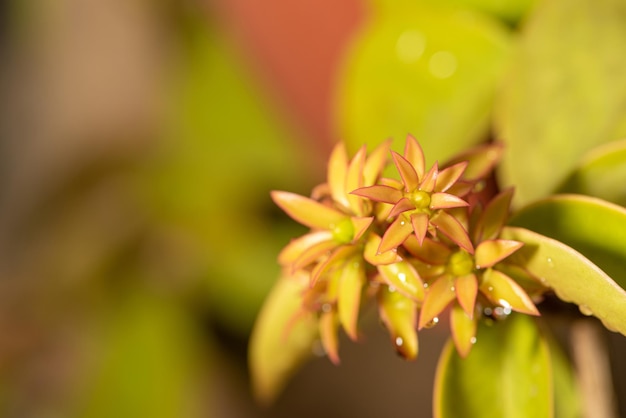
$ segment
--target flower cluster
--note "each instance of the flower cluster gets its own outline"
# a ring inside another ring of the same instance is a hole
[[[332,152],[328,167],[327,182],[316,187],[310,198],[283,191],[272,191],[272,198],[291,218],[310,228],[310,232],[290,242],[279,254],[279,262],[287,272],[295,277],[304,274],[309,278],[309,286],[302,295],[302,309],[317,314],[321,342],[330,359],[338,364],[338,331],[341,326],[352,340],[358,339],[358,318],[363,304],[373,300],[397,350],[406,359],[414,359],[418,352],[418,330],[433,326],[444,311],[449,310],[451,331],[458,353],[466,357],[476,340],[477,321],[482,317],[503,318],[513,311],[534,315],[539,314],[526,290],[513,277],[533,280],[528,274],[508,261],[508,257],[520,248],[524,243],[498,238],[507,219],[513,192],[508,190],[484,200],[476,196],[500,158],[501,148],[497,145],[485,145],[471,150],[440,167],[437,162],[427,171],[422,147],[409,135],[402,155],[390,150],[390,141],[385,142],[368,154],[364,145],[350,160],[343,144],[338,144]],[[396,179],[383,177],[383,173],[391,160],[399,175]]]

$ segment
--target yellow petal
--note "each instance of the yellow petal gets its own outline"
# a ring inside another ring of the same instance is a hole
[[[478,288],[478,284],[476,276],[472,273],[457,278],[454,285],[457,299],[461,307],[462,307],[469,318],[473,318],[474,310]]]
[[[441,277],[428,287],[420,313],[418,329],[421,329],[437,318],[441,313],[456,296],[454,288],[454,282],[451,276],[446,274]]]
[[[448,246],[438,241],[435,241],[429,238],[425,238],[421,244],[418,241],[416,237],[412,234],[403,244],[406,249],[415,257],[419,260],[429,265],[442,265],[446,263],[451,253],[451,251]]]
[[[278,256],[278,261],[281,265],[286,266],[292,264],[308,249],[322,242],[328,241],[332,241],[333,237],[332,233],[329,231],[316,231],[304,235],[298,238],[291,240],[281,251]]]
[[[363,171],[363,185],[368,186],[373,185],[376,181],[387,163],[387,157],[392,140],[388,139],[375,148],[370,154],[367,159]]]
[[[374,219],[373,217],[364,217],[360,218],[356,217],[352,217],[351,220],[353,227],[354,233],[353,242],[360,240],[360,239],[367,230],[372,223]]]
[[[376,266],[389,264],[397,262],[403,259],[398,255],[398,254],[396,249],[381,253],[378,253],[378,249],[381,241],[381,237],[376,234],[372,233],[368,236],[364,251],[364,257],[367,262],[371,264]]]
[[[338,286],[338,294],[337,305],[340,323],[348,335],[353,340],[357,340],[358,336],[357,329],[358,316],[362,290],[365,280],[364,263],[357,258],[354,258],[347,262],[343,269]]]
[[[344,144],[340,142],[334,147],[329,160],[327,178],[333,200],[339,203],[346,208],[348,208],[349,204],[347,196],[346,183],[348,164],[347,152]]]
[[[451,310],[450,323],[452,337],[459,355],[464,358],[469,354],[473,345],[476,341],[476,336],[477,322],[466,314],[463,308],[456,304]]]
[[[341,212],[313,200],[293,193],[281,191],[272,191],[271,196],[275,203],[289,215],[293,219],[311,228],[318,229],[332,229],[348,216]]]
[[[337,365],[341,362],[338,353],[339,346],[338,337],[338,326],[337,315],[334,310],[331,309],[327,311],[324,311],[320,314],[319,325],[320,336],[323,348],[333,364]]]
[[[389,332],[393,343],[398,353],[408,360],[412,360],[416,358],[418,353],[418,338],[416,329],[417,303],[413,300],[396,291],[390,291],[387,286],[382,286],[379,293],[378,298],[379,315]]]
[[[475,258],[476,268],[486,268],[491,267],[500,261],[506,258],[523,246],[522,242],[510,240],[491,240],[480,243],[477,247],[475,253]]]
[[[366,156],[366,147],[362,146],[350,162],[347,173],[345,190],[350,191],[355,190],[363,186],[363,172]],[[348,194],[347,196],[350,207],[356,216],[364,216],[363,207],[363,199],[353,194]]]
[[[424,299],[424,290],[423,283],[416,269],[407,261],[401,261],[396,263],[377,266],[378,271],[386,284],[394,288],[409,297],[417,301],[420,301]]]
[[[505,308],[509,308],[518,312],[534,315],[540,315],[534,304],[526,292],[513,280],[501,272],[494,269],[487,269],[483,275],[483,279],[479,290],[493,303]]]
[[[291,266],[293,270],[298,270],[302,269],[306,267],[311,263],[316,261],[329,252],[338,247],[337,243],[332,240],[330,241],[323,241],[312,246],[306,249]]]

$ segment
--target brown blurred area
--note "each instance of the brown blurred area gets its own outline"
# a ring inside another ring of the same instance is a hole
[[[322,358],[303,370],[276,406],[263,410],[254,403],[248,385],[245,355],[247,335],[259,305],[276,276],[275,255],[295,227],[272,207],[267,197],[270,188],[289,187],[304,191],[323,177],[322,163],[333,141],[330,119],[332,78],[343,47],[365,11],[361,2],[307,2],[95,0],[14,1],[3,3],[0,135],[0,416],[8,417],[202,417],[307,416],[380,415],[414,416],[417,409],[430,416],[428,388],[421,394],[410,384],[425,368],[431,382],[434,363],[408,367],[389,350],[386,334],[374,327],[370,344],[346,344],[349,359],[338,369]],[[245,81],[217,79],[220,70],[232,74],[222,55],[236,62]],[[239,100],[216,90],[221,84],[228,93],[229,83],[239,89]],[[202,55],[206,46],[213,47],[220,53]]]

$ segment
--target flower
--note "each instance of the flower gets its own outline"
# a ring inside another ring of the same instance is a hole
[[[445,210],[449,209],[468,206],[468,203],[456,194],[446,193],[460,179],[468,164],[465,160],[440,171],[436,162],[429,171],[425,171],[425,159],[421,146],[410,134],[406,142],[403,156],[392,151],[393,160],[402,180],[401,182],[386,178],[381,184],[365,186],[355,190],[351,193],[374,201],[393,205],[388,215],[395,218],[384,234],[378,252],[384,252],[396,248],[404,242],[410,234],[414,234],[418,243],[422,243],[428,231],[433,236],[439,231],[472,254],[473,248],[466,231],[458,220]]]
[[[421,310],[418,325],[420,329],[432,323],[451,302],[455,301],[451,311],[450,323],[452,335],[459,354],[466,357],[476,340],[476,322],[481,313],[476,313],[476,304],[479,299],[493,311],[505,316],[514,311],[532,315],[540,315],[530,297],[523,288],[504,272],[506,268],[500,268],[507,258],[523,246],[522,242],[497,238],[507,219],[513,193],[513,189],[508,189],[493,198],[483,211],[477,205],[470,216],[469,235],[475,250],[472,255],[464,248],[449,245],[426,237],[421,244],[415,239],[406,240],[404,246],[421,264],[420,272],[427,281],[428,287]]]

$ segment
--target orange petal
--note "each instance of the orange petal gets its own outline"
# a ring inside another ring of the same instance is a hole
[[[399,256],[396,249],[381,253],[378,253],[378,249],[381,241],[381,238],[377,234],[371,233],[367,240],[364,251],[364,256],[365,260],[371,264],[376,266],[394,263],[403,259]]]
[[[432,224],[444,235],[471,254],[474,252],[473,246],[464,227],[456,218],[444,211],[439,211],[437,214],[430,218],[430,223]]]
[[[518,312],[534,315],[539,315],[539,312],[525,290],[509,277],[503,273],[494,269],[487,269],[483,275],[483,280],[480,287],[480,291],[492,302],[505,308],[509,308]]]
[[[347,258],[355,254],[359,247],[352,245],[345,245],[338,248],[329,255],[324,261],[317,263],[311,272],[310,279],[310,287],[315,286],[320,277],[322,277],[329,273],[332,269],[337,268],[346,261]]]
[[[349,204],[347,196],[346,183],[348,160],[346,148],[344,144],[340,142],[334,147],[329,160],[327,178],[333,200],[348,208]]]
[[[450,322],[451,332],[457,351],[461,357],[465,358],[469,353],[476,340],[477,321],[467,315],[465,311],[458,305],[456,305],[451,309]]]
[[[478,288],[478,284],[476,276],[472,273],[457,278],[454,286],[457,299],[461,307],[462,307],[469,318],[473,318],[474,310]]]
[[[339,245],[333,240],[331,241],[323,241],[316,244],[308,248],[300,254],[300,255],[291,266],[293,270],[299,270],[304,268],[311,263],[316,261],[329,252],[334,249]]]
[[[381,244],[378,249],[378,253],[383,253],[392,249],[396,248],[403,243],[406,239],[413,231],[413,225],[401,214],[387,229],[382,238]]]
[[[469,204],[464,200],[454,195],[441,192],[431,194],[431,198],[430,209],[443,209],[469,206]]]
[[[420,190],[428,192],[433,192],[435,187],[438,176],[438,165],[436,161],[435,164],[431,167],[430,171],[426,173],[419,186]]]
[[[322,345],[326,353],[333,364],[337,365],[341,362],[338,353],[339,344],[338,339],[338,327],[337,314],[333,309],[322,312],[319,319],[319,329]]]
[[[498,237],[502,228],[505,224],[509,215],[510,205],[513,197],[514,189],[510,187],[493,198],[485,208],[477,222],[475,230],[473,234],[477,242],[494,239]]]
[[[442,170],[438,173],[436,185],[434,190],[438,192],[444,192],[448,190],[452,185],[456,183],[463,174],[468,164],[466,160],[448,167]]]
[[[345,189],[351,191],[357,189],[363,186],[363,172],[366,156],[366,147],[362,146],[350,162],[347,173]],[[359,216],[363,216],[363,199],[353,194],[348,194],[348,201],[353,212]]]
[[[381,265],[377,266],[378,271],[386,283],[409,297],[419,301],[423,300],[424,296],[424,290],[423,283],[414,267],[408,261],[401,261],[396,263],[385,265]]]
[[[341,212],[313,200],[293,193],[281,191],[272,191],[271,196],[275,203],[289,215],[293,219],[311,228],[318,229],[331,229],[347,216]]]
[[[415,237],[420,245],[422,244],[428,231],[429,219],[429,215],[425,213],[421,213],[413,213],[410,217]]]
[[[490,240],[480,243],[477,247],[475,253],[475,258],[476,268],[486,268],[491,267],[500,261],[504,259],[516,251],[523,246],[522,242],[510,240]]]
[[[418,141],[412,136],[408,134],[406,141],[404,151],[404,156],[407,161],[412,165],[418,176],[418,178],[423,178],[425,171],[425,159],[423,151]]]
[[[404,197],[401,191],[392,187],[384,185],[374,185],[372,186],[359,188],[350,192],[352,194],[366,198],[367,198],[376,202],[382,202],[392,204],[394,204]]]
[[[337,305],[339,317],[339,321],[348,335],[353,340],[357,340],[357,325],[362,289],[365,279],[364,263],[357,258],[354,258],[347,262],[342,271],[338,286]]]
[[[382,143],[371,152],[366,161],[363,170],[363,185],[368,186],[373,185],[376,181],[387,163],[387,157],[391,143],[391,138]]]
[[[454,282],[451,276],[447,274],[436,280],[433,284],[429,286],[425,296],[424,302],[421,308],[418,329],[422,329],[424,327],[440,315],[441,313],[456,296],[454,288]]]
[[[399,215],[400,213],[415,209],[415,206],[408,198],[404,197],[398,201],[394,206],[389,214],[390,217],[393,217]]]
[[[442,265],[446,263],[452,251],[444,244],[438,241],[435,241],[429,238],[425,238],[421,244],[418,242],[416,237],[412,234],[403,244],[410,254],[417,258],[419,260],[430,265]]]
[[[305,251],[321,242],[332,241],[332,233],[329,231],[314,231],[292,240],[282,249],[278,256],[278,262],[282,265],[286,266],[295,262]]]
[[[407,360],[412,360],[416,358],[418,353],[418,338],[416,329],[417,307],[417,303],[409,298],[396,291],[390,291],[386,285],[381,287],[378,298],[379,315],[389,332],[393,343],[399,353]]]
[[[398,171],[403,181],[406,193],[412,191],[419,187],[419,178],[414,167],[411,165],[412,164],[399,154],[392,151],[391,153]]]

